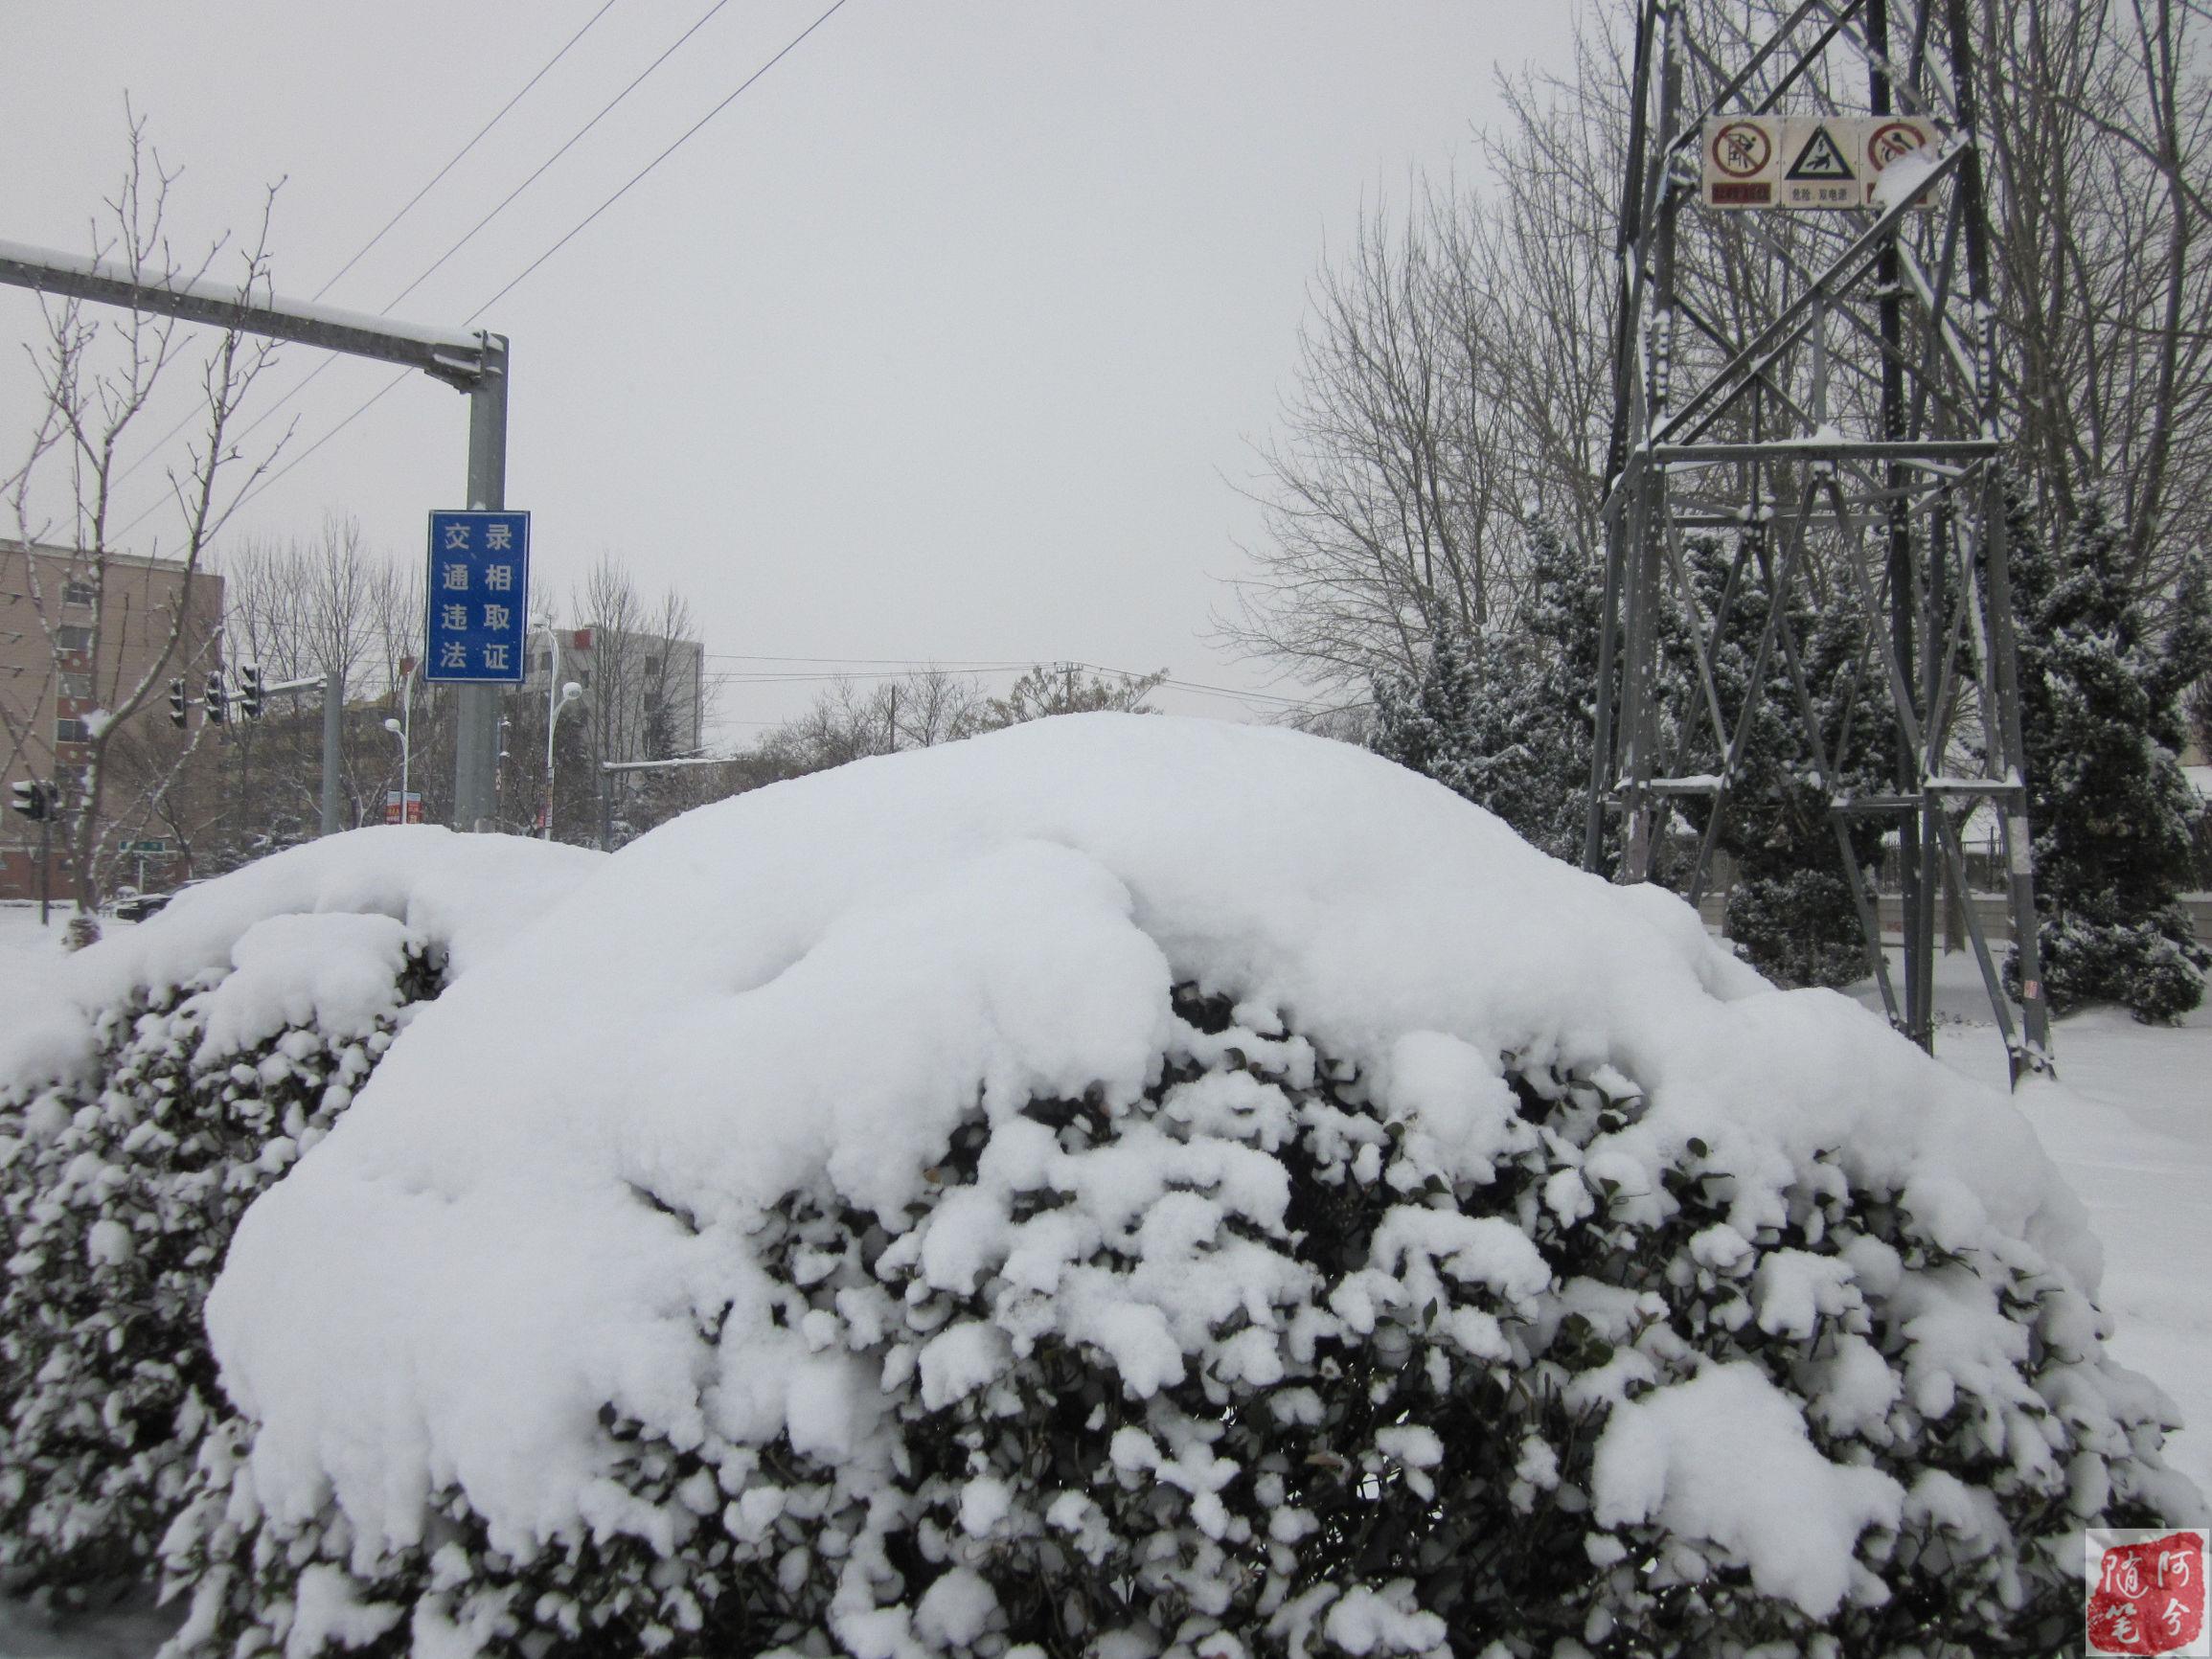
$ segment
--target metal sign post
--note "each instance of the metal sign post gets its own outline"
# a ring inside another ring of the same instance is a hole
[[[490,830],[497,813],[498,683],[520,683],[520,633],[516,633],[516,670],[513,682],[468,683],[460,690],[456,744],[455,826],[467,830]],[[505,508],[505,486],[509,373],[508,341],[502,336],[486,334],[485,373],[471,388],[467,498],[472,511],[496,513]],[[526,615],[526,595],[517,593],[517,618]]]

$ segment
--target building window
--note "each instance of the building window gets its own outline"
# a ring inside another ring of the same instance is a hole
[[[644,672],[649,675],[657,675],[662,671],[663,660],[660,655],[649,654],[644,657]]]
[[[57,718],[55,724],[55,740],[57,744],[90,742],[91,733],[85,721],[80,718]]]
[[[58,677],[58,692],[61,698],[85,700],[92,698],[94,694],[93,675],[88,672],[61,672]]]
[[[65,605],[89,606],[96,602],[97,591],[92,581],[80,580],[65,580],[62,592],[62,601]]]
[[[92,627],[80,625],[61,625],[55,629],[55,638],[57,648],[65,652],[83,651],[91,649],[94,637]]]

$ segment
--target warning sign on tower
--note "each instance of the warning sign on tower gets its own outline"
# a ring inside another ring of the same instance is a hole
[[[1878,182],[1886,169],[1910,157],[1936,158],[1942,151],[1944,133],[1934,123],[1912,118],[1742,116],[1722,117],[1705,124],[1702,150],[1702,200],[1717,209],[1776,208],[1817,211],[1859,209],[1876,205]]]

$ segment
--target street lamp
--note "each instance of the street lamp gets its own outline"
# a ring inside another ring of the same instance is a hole
[[[411,691],[417,666],[415,658],[403,656],[399,662],[402,702],[401,724],[399,733],[402,744],[401,810],[402,823],[407,821],[409,805],[409,763],[411,757]]]
[[[409,822],[409,768],[411,757],[411,744],[407,732],[400,719],[388,716],[383,722],[384,729],[396,737],[400,743],[402,760],[399,822],[403,825]]]
[[[554,784],[555,781],[555,732],[559,715],[582,697],[582,688],[579,683],[572,681],[559,687],[557,696],[549,686],[549,709],[547,753],[547,768],[543,839],[549,842],[553,839]]]
[[[582,696],[582,686],[573,680],[562,684],[559,673],[560,653],[559,631],[548,625],[544,629],[548,646],[547,663],[548,682],[548,722],[546,752],[546,774],[542,839],[550,842],[553,838],[555,785],[555,739],[559,716]]]

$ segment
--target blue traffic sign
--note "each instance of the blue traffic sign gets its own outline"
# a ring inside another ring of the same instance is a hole
[[[424,677],[430,682],[520,684],[524,677],[528,602],[528,549],[530,515],[527,511],[450,511],[430,513]]]

